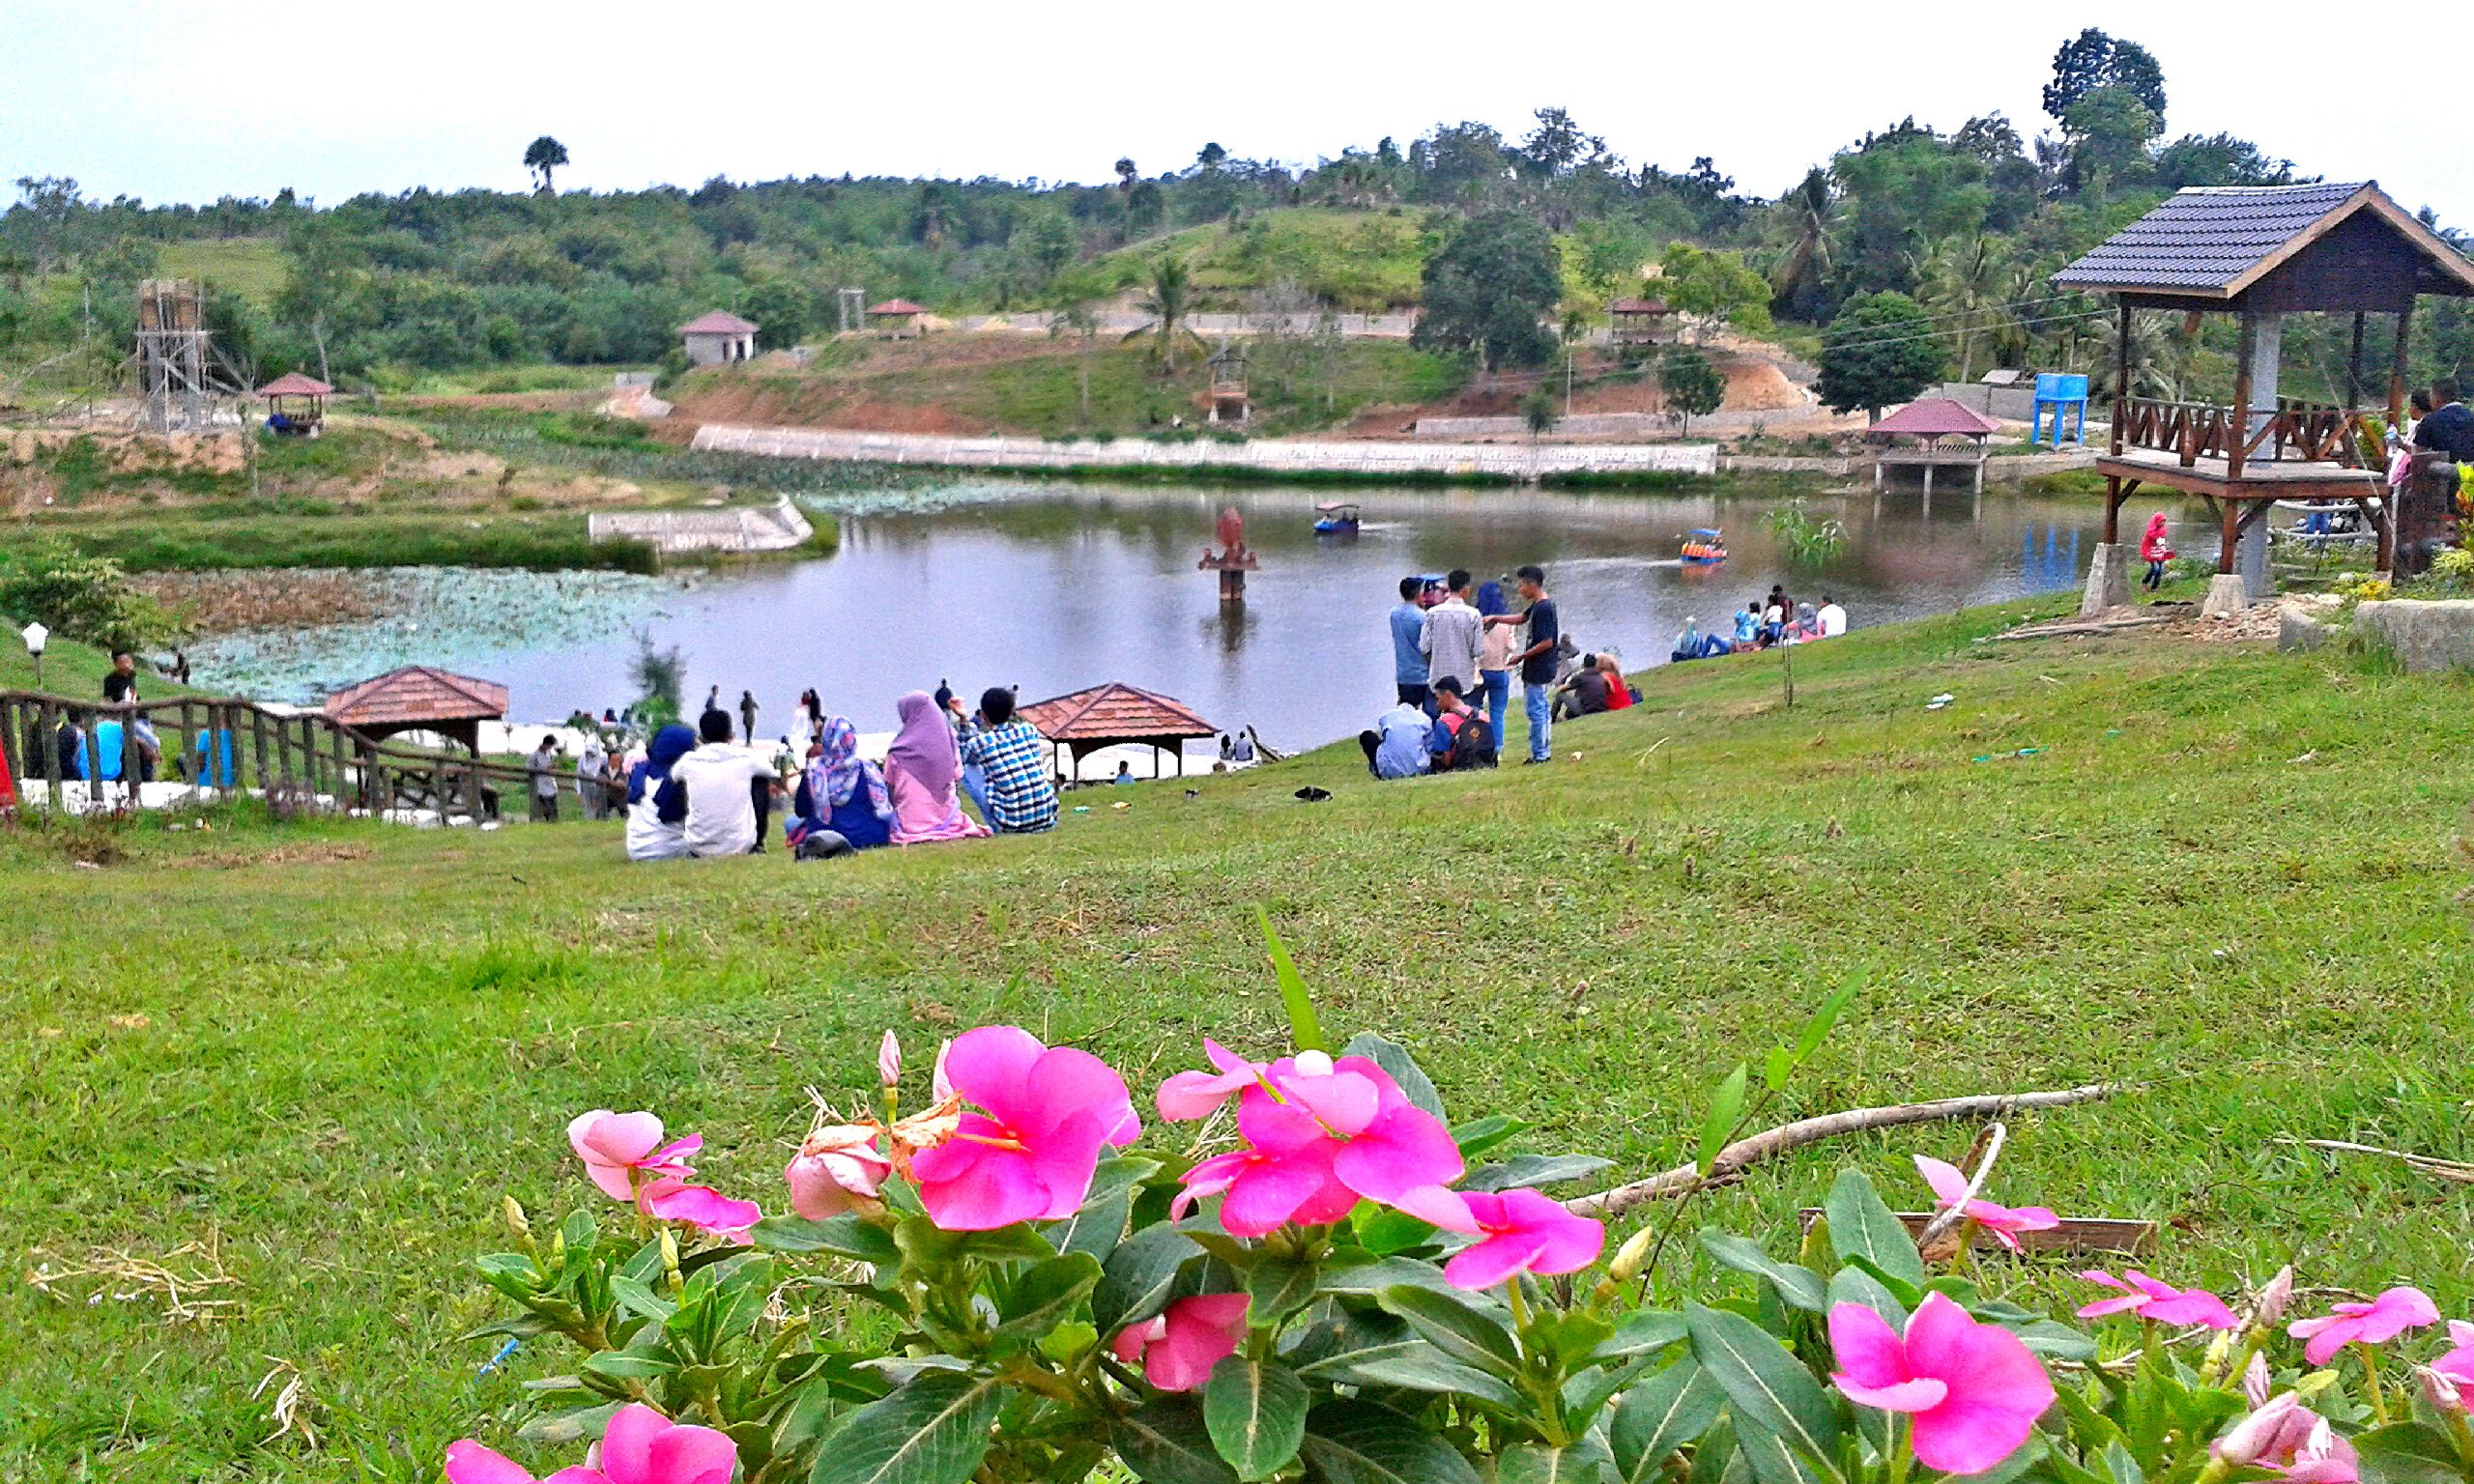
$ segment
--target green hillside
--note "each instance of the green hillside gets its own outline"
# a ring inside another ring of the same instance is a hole
[[[1416,304],[1424,264],[1437,231],[1428,213],[1395,207],[1380,211],[1317,208],[1278,209],[1251,215],[1239,222],[1203,225],[1110,251],[1069,272],[1058,284],[1056,298],[1103,297],[1141,286],[1158,259],[1176,255],[1193,269],[1195,288],[1230,308],[1244,308],[1248,293],[1286,282],[1347,312],[1375,313]]]

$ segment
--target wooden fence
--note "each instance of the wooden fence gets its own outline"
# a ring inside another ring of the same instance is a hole
[[[2330,462],[2348,468],[2363,468],[2365,420],[2378,414],[2282,398],[2273,413],[2239,419],[2234,410],[2221,405],[2134,398],[2117,404],[2116,436],[2125,446],[2175,453],[2181,467],[2190,468],[2201,458],[2224,459],[2236,468],[2266,445],[2272,459]],[[2234,447],[2239,427],[2240,448]]]
[[[138,802],[127,790],[133,780],[186,784],[209,799],[256,794],[279,813],[350,812],[435,815],[441,822],[497,817],[503,798],[526,809],[533,774],[526,767],[483,760],[464,752],[433,750],[376,738],[317,713],[279,713],[244,699],[190,698],[128,704],[99,703],[37,692],[0,692],[0,742],[14,780],[45,783],[48,801],[59,801],[63,782],[78,783],[62,754],[82,754],[92,802]],[[159,750],[150,768],[137,722],[150,723]],[[117,768],[102,747],[115,733],[116,725]],[[572,774],[560,774],[561,787],[573,788]]]

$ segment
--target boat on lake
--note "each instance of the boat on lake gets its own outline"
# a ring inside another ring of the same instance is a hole
[[[1325,502],[1315,506],[1318,518],[1312,527],[1316,535],[1353,535],[1359,532],[1361,525],[1360,507],[1355,502]]]
[[[1681,558],[1685,565],[1713,565],[1724,562],[1728,555],[1720,529],[1704,528],[1688,531],[1681,546]]]

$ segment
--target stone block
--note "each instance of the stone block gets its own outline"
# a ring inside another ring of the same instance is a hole
[[[2240,616],[2249,608],[2249,593],[2244,579],[2238,574],[2218,574],[2213,578],[2201,611],[2202,617],[2221,618]]]
[[[2312,614],[2287,604],[2279,610],[2278,649],[2288,652],[2309,652],[2322,647],[2330,636],[2328,626]]]
[[[2100,543],[2094,547],[2080,612],[2082,616],[2099,616],[2112,608],[2127,605],[2131,599],[2130,554],[2121,543]]]
[[[2408,672],[2433,672],[2456,669],[2474,670],[2474,600],[2391,601],[2359,604],[2354,614],[2353,632],[2387,648]]]

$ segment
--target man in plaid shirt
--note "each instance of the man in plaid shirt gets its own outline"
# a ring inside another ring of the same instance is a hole
[[[986,781],[985,821],[998,833],[1030,833],[1053,829],[1058,816],[1058,798],[1050,777],[1051,745],[1028,723],[1016,718],[1014,693],[999,686],[984,693],[977,723],[967,730],[960,753],[963,763],[981,767]]]

